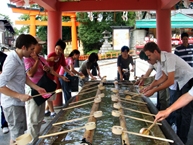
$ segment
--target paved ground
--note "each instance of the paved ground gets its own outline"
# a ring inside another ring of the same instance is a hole
[[[100,68],[101,72],[101,76],[107,76],[107,80],[114,80],[117,76],[117,72],[116,59],[111,59],[109,60],[105,60],[99,61]],[[136,76],[141,76],[148,68],[148,64],[144,61],[137,59],[136,58]],[[0,145],[9,145],[9,133],[7,134],[3,134],[1,128],[0,131]],[[193,143],[192,134],[193,136],[193,120],[192,123],[190,130],[191,130],[189,134],[189,139],[187,144],[185,145],[192,145]],[[49,117],[45,117],[45,119],[46,123],[42,125],[41,130],[42,131],[44,130],[51,120]],[[149,98],[151,99],[154,104],[156,104],[156,98],[154,97]],[[134,75],[135,73],[131,73],[131,80],[134,79]],[[153,71],[151,75],[153,75],[156,73],[154,72]],[[57,112],[61,109],[56,109],[56,113]],[[78,93],[73,93],[73,95],[76,95]]]

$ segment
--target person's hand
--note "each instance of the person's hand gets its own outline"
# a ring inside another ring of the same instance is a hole
[[[97,80],[97,78],[93,76],[92,78],[91,76],[91,80]]]
[[[134,69],[129,70],[132,72],[134,72]]]
[[[70,71],[69,74],[69,75],[74,76],[76,75],[74,73]]]
[[[44,65],[43,68],[44,71],[49,72],[50,72],[51,68],[48,66]]]
[[[70,81],[67,77],[63,76],[62,75],[62,79],[66,82],[70,82]]]
[[[155,121],[159,121],[158,122],[163,120],[169,116],[172,111],[168,108],[168,109],[160,111],[158,113],[155,117]]]
[[[19,94],[18,98],[23,102],[30,100],[32,97],[30,95],[26,94]]]
[[[33,59],[37,61],[39,59],[38,55],[34,52],[30,54],[30,55]]]
[[[148,90],[148,91],[144,93],[143,92],[144,96],[148,97],[152,96],[155,92],[154,89],[150,89],[152,90]]]
[[[145,87],[140,90],[140,93],[145,93],[151,89],[153,88],[149,85],[150,86]]]
[[[39,87],[35,90],[40,94],[46,94],[47,93],[45,89],[40,87]]]

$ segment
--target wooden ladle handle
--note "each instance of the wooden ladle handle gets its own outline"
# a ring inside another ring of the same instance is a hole
[[[149,130],[158,122],[154,121],[154,123],[150,126],[146,129]]]
[[[58,132],[45,135],[41,136],[38,137],[40,138],[44,138],[58,135],[70,132],[77,130],[79,130],[85,128],[85,126],[83,127],[77,128],[69,130]]]

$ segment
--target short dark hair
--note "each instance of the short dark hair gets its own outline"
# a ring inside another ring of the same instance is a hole
[[[144,52],[149,51],[152,53],[156,50],[158,53],[161,53],[161,51],[157,44],[154,42],[150,42],[146,43],[143,49]]]
[[[88,61],[91,62],[98,61],[99,57],[98,59],[98,54],[94,52],[90,54],[88,58]]]
[[[66,47],[66,43],[60,39],[56,42],[55,47],[58,46],[60,46],[64,51]]]
[[[28,49],[32,44],[35,45],[39,43],[37,41],[32,35],[28,34],[21,34],[21,36],[20,34],[16,40],[16,41],[15,47],[19,49],[20,49],[24,46]]]
[[[121,48],[121,52],[124,52],[126,50],[128,53],[129,51],[130,50],[128,46],[124,46]]]
[[[188,33],[184,32],[182,33],[181,34],[181,39],[183,39],[183,37],[189,37]]]
[[[72,51],[71,52],[68,57],[71,57],[75,54],[80,54],[80,51],[76,49]]]
[[[147,61],[149,60],[147,56],[143,50],[142,50],[139,55],[140,59]]]

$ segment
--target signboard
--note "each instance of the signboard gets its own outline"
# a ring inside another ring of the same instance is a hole
[[[124,47],[124,45],[129,47],[130,45],[130,37],[129,30],[128,28],[126,29],[113,29],[113,49],[116,50],[120,50],[123,45]]]

